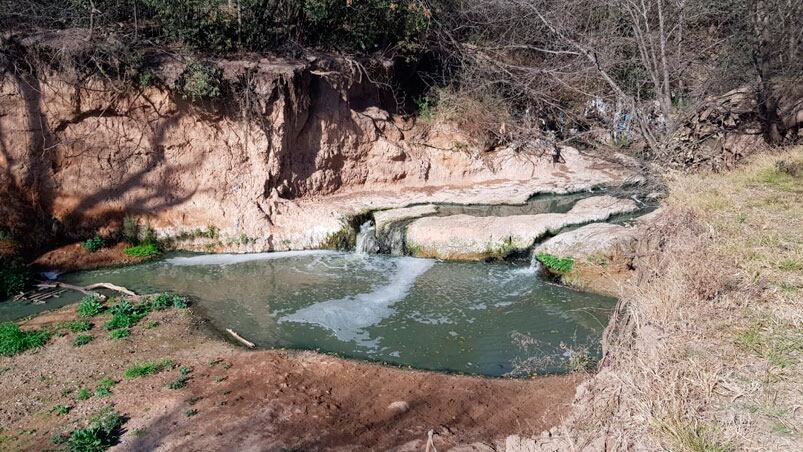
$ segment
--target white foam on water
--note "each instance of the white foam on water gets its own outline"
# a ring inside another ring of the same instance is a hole
[[[259,253],[237,254],[212,254],[188,257],[178,257],[167,259],[165,262],[171,265],[178,266],[197,266],[220,265],[230,265],[254,261],[269,260],[305,256],[319,256],[323,255],[340,254],[336,251],[318,250],[304,250],[300,251],[290,251]]]
[[[329,300],[308,306],[279,319],[278,323],[289,322],[315,324],[329,330],[340,340],[345,342],[353,341],[365,347],[374,348],[378,345],[376,340],[372,340],[365,329],[378,323],[394,314],[393,305],[406,297],[417,279],[433,266],[435,261],[408,257],[394,259],[396,268],[388,284],[376,288],[370,292],[338,299]]]

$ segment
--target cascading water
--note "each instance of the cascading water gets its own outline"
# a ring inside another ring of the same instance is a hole
[[[379,248],[376,236],[375,225],[372,221],[367,221],[360,226],[360,230],[356,239],[356,248],[355,250],[357,254],[374,254],[378,252]]]
[[[531,260],[530,264],[529,269],[532,273],[538,273],[541,269],[541,263],[537,258],[537,254],[533,251],[531,256]]]

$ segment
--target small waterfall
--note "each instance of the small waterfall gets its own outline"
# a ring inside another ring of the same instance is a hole
[[[367,221],[360,226],[360,230],[356,239],[356,248],[355,250],[357,254],[372,254],[378,252],[379,248],[376,236],[375,226],[373,221]]]
[[[537,256],[535,250],[532,251],[530,266],[529,268],[532,273],[538,273],[541,269],[541,263],[537,258]]]

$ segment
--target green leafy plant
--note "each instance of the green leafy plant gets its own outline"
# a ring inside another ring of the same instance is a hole
[[[71,321],[66,324],[67,328],[72,332],[83,332],[91,330],[93,326],[91,322],[84,320],[79,320],[75,321]]]
[[[149,321],[145,324],[145,328],[148,329],[152,329],[157,327],[161,324],[157,321]]]
[[[114,330],[122,328],[129,328],[133,326],[146,316],[150,309],[149,304],[140,304],[136,305],[127,300],[123,300],[110,308],[113,317],[110,321],[106,323],[104,327],[108,330]]]
[[[29,349],[40,348],[50,339],[50,333],[43,331],[21,331],[18,325],[12,322],[9,322],[0,324],[0,356],[13,356]]]
[[[168,388],[173,389],[180,389],[185,387],[190,377],[189,375],[193,368],[187,367],[181,367],[179,370],[179,375],[173,382],[169,383]]]
[[[104,239],[98,235],[95,235],[94,237],[83,242],[82,243],[82,247],[88,251],[93,253],[98,251],[104,247],[105,243]]]
[[[89,399],[92,395],[90,391],[84,388],[81,388],[76,395],[76,400],[80,401]]]
[[[185,298],[175,294],[163,293],[153,298],[150,303],[152,308],[156,310],[163,310],[172,307],[181,308],[185,308],[189,306]]]
[[[154,374],[160,372],[165,369],[173,366],[173,362],[170,360],[164,360],[157,362],[147,362],[135,365],[127,369],[124,373],[124,378],[130,379],[142,377]]]
[[[574,264],[574,260],[570,258],[562,258],[546,253],[538,253],[536,257],[549,271],[560,274],[565,274],[571,272]]]
[[[110,378],[104,378],[99,382],[97,387],[95,391],[95,395],[101,397],[107,397],[111,395],[111,388],[119,382]]]
[[[98,315],[104,311],[104,307],[99,297],[92,295],[88,295],[81,300],[77,309],[77,314],[81,317],[92,317]]]
[[[134,257],[140,257],[144,258],[156,256],[160,254],[160,251],[157,245],[153,243],[147,243],[139,245],[130,247],[124,249],[124,254]]]
[[[73,346],[79,347],[85,345],[89,343],[94,339],[93,336],[89,335],[78,335],[80,336],[76,336],[73,342]]]
[[[71,432],[68,442],[69,448],[71,452],[96,452],[103,451],[116,444],[121,434],[121,427],[124,422],[124,417],[110,407],[107,407],[92,418],[89,425],[84,428],[77,429]]]
[[[112,339],[121,339],[129,337],[131,333],[130,329],[126,328],[122,328],[111,331],[110,335],[108,336]]]

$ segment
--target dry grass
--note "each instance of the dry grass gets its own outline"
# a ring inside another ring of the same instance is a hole
[[[481,146],[485,145],[495,140],[504,139],[505,128],[510,126],[510,115],[505,102],[501,99],[487,92],[475,92],[448,87],[437,89],[423,105],[420,118],[425,122],[454,124],[471,139]]]
[[[573,450],[628,449],[695,451],[758,450],[803,450],[803,294],[803,177],[784,171],[789,163],[803,162],[803,149],[797,148],[778,154],[755,157],[747,166],[727,174],[676,175],[670,179],[670,193],[664,215],[643,233],[635,262],[637,273],[622,295],[621,316],[609,339],[606,367],[581,391],[572,415],[550,447]]]

